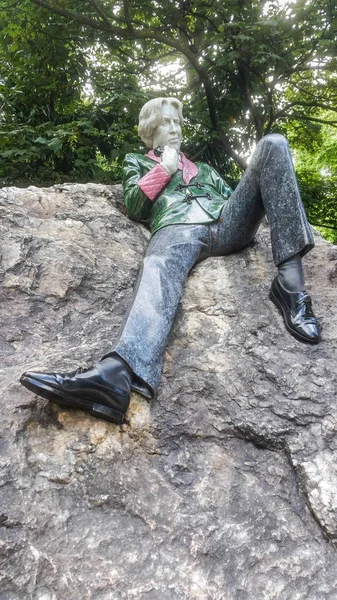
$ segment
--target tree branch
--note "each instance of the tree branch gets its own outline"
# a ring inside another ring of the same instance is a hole
[[[225,151],[238,165],[238,166],[244,170],[247,168],[247,161],[240,156],[234,151],[230,142],[228,138],[224,133],[220,133],[219,138],[222,146]]]
[[[337,223],[333,226],[322,223],[316,223],[312,221],[311,220],[309,216],[309,222],[314,226],[330,229],[335,230],[337,231]]]
[[[127,27],[129,32],[132,34],[134,33],[134,30],[130,17],[129,9],[128,0],[123,0],[124,15]]]
[[[89,0],[90,3],[95,9],[102,19],[105,24],[110,28],[111,23],[110,22],[108,14],[106,12],[102,6],[95,0]]]
[[[44,0],[30,0],[31,2],[48,10],[55,14],[57,14],[66,18],[87,26],[106,31],[119,34],[120,36],[120,31],[123,32],[123,29],[118,28],[110,24],[109,27],[103,25],[103,23],[90,18],[83,15],[79,15],[68,10],[60,7],[56,5],[52,5]]]
[[[134,29],[132,21],[128,12],[128,0],[124,0],[124,10],[126,10],[125,18],[127,22],[127,28],[119,27],[110,23],[106,15],[105,21],[93,19],[84,15],[75,13],[56,5],[49,4],[46,0],[29,0],[32,2],[52,12],[83,25],[118,36],[124,39],[153,40],[160,43],[175,49],[183,55],[194,68],[204,89],[209,112],[210,119],[213,131],[218,131],[218,121],[215,100],[212,83],[205,68],[199,64],[199,58],[191,49],[188,44],[167,36],[157,30],[149,29],[146,24],[142,24],[143,29]],[[223,132],[219,132],[219,139],[224,149],[242,168],[246,168],[246,162],[232,150],[229,140]],[[97,0],[90,0],[91,4],[95,7],[100,17],[103,18],[98,9]]]
[[[333,127],[337,127],[337,120],[335,121],[329,121],[322,119],[321,119],[314,117],[302,115],[295,113],[292,114],[287,116],[287,119],[290,120],[294,118],[301,120],[310,121],[316,122],[328,125],[330,125]]]
[[[302,101],[295,101],[287,104],[282,110],[275,114],[275,120],[282,118],[287,115],[288,116],[287,114],[290,108],[292,108],[296,106],[298,107],[319,108],[330,111],[337,112],[337,106],[336,108],[319,102],[311,102],[313,103]],[[323,120],[322,120],[321,122],[328,122]]]
[[[328,88],[327,93],[324,89],[325,93],[325,94],[322,99],[325,103],[330,101],[331,103],[336,102],[336,108],[333,107],[329,105],[331,107],[327,110],[336,110],[337,112],[337,93],[333,94],[331,92]],[[300,85],[296,83],[293,83],[294,88],[298,90],[300,92],[314,99],[315,103],[317,99],[317,89],[314,93],[308,90]]]

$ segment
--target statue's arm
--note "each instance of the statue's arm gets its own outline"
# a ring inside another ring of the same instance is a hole
[[[132,154],[127,154],[124,160],[122,173],[123,177],[123,186],[124,204],[129,215],[134,220],[146,221],[149,219],[152,205],[152,202],[140,188],[138,184],[144,174],[140,163],[137,159],[136,155]]]

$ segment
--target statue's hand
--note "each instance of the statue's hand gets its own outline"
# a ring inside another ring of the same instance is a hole
[[[177,152],[175,148],[170,148],[169,146],[165,146],[163,151],[161,165],[169,175],[173,175],[178,169],[179,157]]]

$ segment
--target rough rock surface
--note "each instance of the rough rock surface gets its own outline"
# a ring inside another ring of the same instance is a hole
[[[132,398],[129,426],[121,427],[91,418],[80,411],[67,412],[32,395],[17,382],[21,371],[31,368],[67,370],[96,361],[114,339],[131,296],[132,287],[149,235],[143,226],[133,223],[121,212],[121,187],[67,184],[46,189],[3,189],[0,193],[1,227],[1,421],[0,600],[273,600],[332,600],[337,598],[337,408],[336,404],[337,356],[337,249],[317,236],[317,246],[305,260],[308,288],[323,329],[323,342],[314,348],[297,342],[285,331],[281,317],[267,296],[274,270],[267,226],[262,228],[253,246],[232,257],[210,259],[197,266],[189,278],[168,345],[161,388],[152,405],[136,394]]]

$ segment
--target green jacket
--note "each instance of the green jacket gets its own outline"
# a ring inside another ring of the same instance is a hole
[[[160,159],[150,152],[151,157],[138,154],[127,154],[123,164],[123,181],[124,203],[129,215],[133,220],[149,222],[152,234],[163,227],[174,224],[208,224],[216,221],[219,217],[223,207],[232,192],[231,188],[225,183],[216,170],[204,163],[191,163],[182,153],[179,169],[171,178],[160,165]]]

